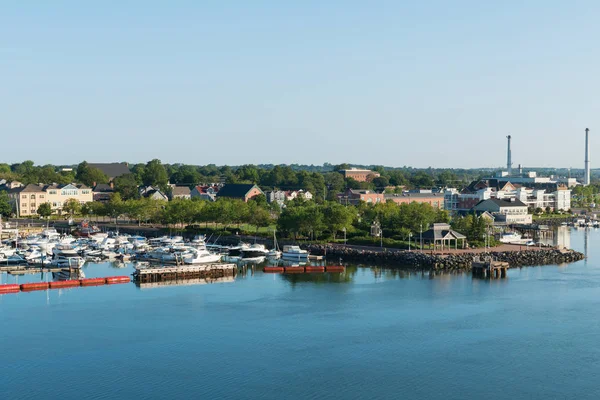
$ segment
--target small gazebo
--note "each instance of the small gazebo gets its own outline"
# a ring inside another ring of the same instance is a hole
[[[433,244],[435,250],[439,249],[444,250],[444,248],[449,249],[453,248],[458,250],[459,246],[458,244],[461,240],[461,246],[459,247],[464,249],[466,244],[466,236],[456,231],[452,230],[449,224],[441,223],[434,223],[430,229],[422,233],[422,238],[425,243]]]

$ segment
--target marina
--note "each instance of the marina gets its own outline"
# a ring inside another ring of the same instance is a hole
[[[263,273],[264,263],[222,278],[192,278],[156,282],[92,286],[52,279],[52,273],[17,275],[2,274],[2,284],[19,285],[19,291],[0,295],[0,317],[3,321],[3,338],[12,345],[3,347],[3,361],[0,371],[7,381],[3,388],[6,398],[21,398],[25,386],[30,398],[46,398],[50,386],[56,398],[92,397],[99,389],[105,398],[141,397],[184,398],[194,394],[203,398],[282,398],[304,399],[316,396],[314,387],[331,385],[330,370],[347,366],[345,383],[321,398],[394,398],[400,391],[405,397],[437,399],[460,398],[467,391],[477,398],[519,398],[530,391],[532,380],[548,379],[553,382],[535,390],[536,395],[548,398],[597,398],[593,379],[595,368],[596,297],[600,296],[600,246],[600,231],[569,229],[571,247],[586,254],[587,258],[572,264],[508,269],[504,279],[482,279],[469,273],[427,272],[397,269],[376,263],[355,264],[343,262],[344,273]],[[131,277],[137,267],[154,268],[150,265],[114,260],[89,261],[80,269],[86,278]],[[472,385],[464,374],[493,374],[497,379],[484,385]],[[48,289],[21,292],[20,285],[48,280]],[[270,395],[261,389],[266,373],[272,378],[278,395]],[[66,373],[80,377],[66,385],[54,384]],[[576,371],[584,384],[575,383],[565,371]],[[200,378],[191,380],[181,374],[180,368]],[[46,371],[32,382],[29,378],[41,368]],[[281,359],[288,360],[289,369],[277,368]],[[293,376],[306,376],[302,383],[288,380]],[[432,380],[430,371],[446,371]],[[261,373],[247,373],[250,363]],[[117,375],[122,384],[102,384],[113,381]],[[398,380],[398,373],[411,379]]]

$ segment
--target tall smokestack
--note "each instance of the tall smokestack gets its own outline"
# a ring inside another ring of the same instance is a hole
[[[591,172],[590,168],[589,151],[589,130],[587,127],[585,130],[586,133],[585,138],[585,162],[584,181],[584,185],[587,185],[586,186],[590,184],[590,176]]]
[[[507,154],[507,171],[510,176],[512,173],[512,168],[511,149],[511,135],[508,135],[507,137],[508,141]]]

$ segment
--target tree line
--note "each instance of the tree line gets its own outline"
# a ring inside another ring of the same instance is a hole
[[[251,165],[231,166],[172,164],[163,164],[158,158],[148,162],[130,165],[131,174],[117,178],[113,184],[125,199],[139,197],[137,186],[154,186],[165,192],[169,192],[171,184],[192,187],[199,184],[222,182],[229,183],[253,183],[265,189],[295,190],[300,189],[308,190],[322,200],[333,199],[336,193],[346,188],[380,190],[390,186],[412,188],[429,188],[437,186],[452,186],[461,187],[489,172],[481,170],[441,169],[388,168],[381,166],[369,166],[373,170],[381,175],[366,182],[358,182],[351,178],[345,179],[338,171],[351,168],[349,164],[314,166],[286,165]],[[102,183],[107,183],[109,179],[101,170],[91,167],[86,161],[66,169],[52,165],[36,166],[32,160],[10,165],[0,163],[0,179],[20,181],[25,184],[33,183],[49,184],[53,183],[62,184],[76,182],[91,186]]]

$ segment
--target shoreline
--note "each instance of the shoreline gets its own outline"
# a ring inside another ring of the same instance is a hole
[[[472,269],[472,265],[474,257],[491,257],[496,261],[508,262],[510,268],[571,263],[585,259],[584,254],[570,249],[545,248],[539,249],[518,250],[518,244],[516,249],[500,251],[477,249],[481,251],[466,250],[448,254],[440,254],[415,251],[379,251],[351,248],[347,246],[327,245],[306,245],[305,248],[313,254],[323,255],[328,259],[338,258],[342,261],[375,262],[383,263],[387,265],[396,264],[396,268],[403,269],[428,269],[438,271],[468,271]]]

